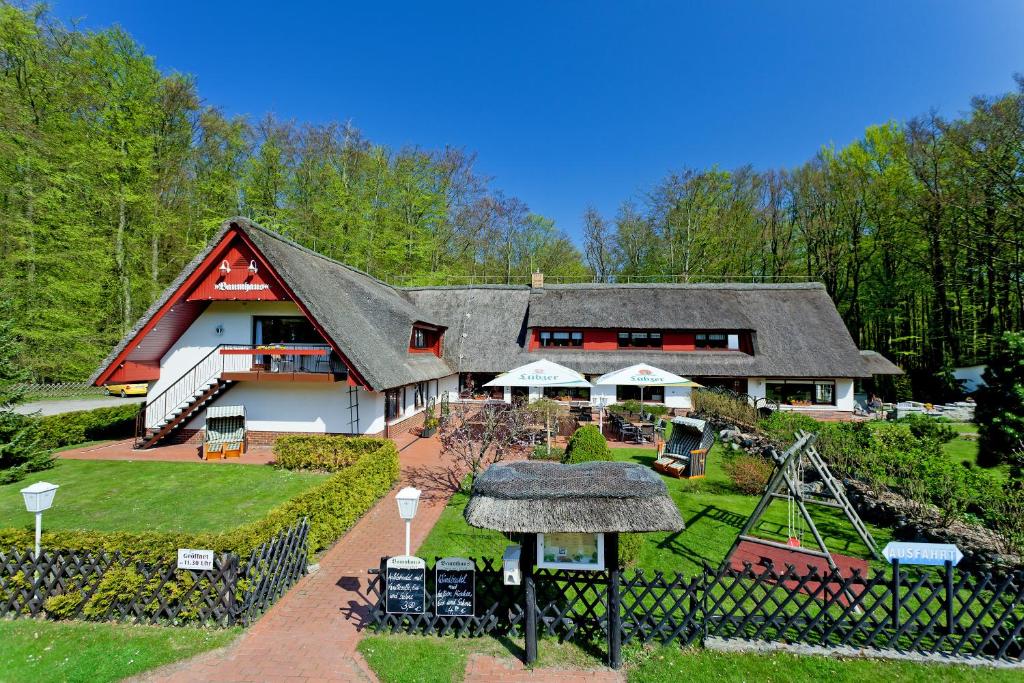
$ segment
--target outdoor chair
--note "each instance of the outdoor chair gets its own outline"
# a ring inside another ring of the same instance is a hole
[[[642,441],[649,442],[654,440],[655,432],[655,428],[653,424],[644,424],[639,427],[640,435]]]
[[[624,422],[620,427],[621,440],[624,442],[630,441],[635,443],[639,443],[641,439],[641,431],[637,426]]]
[[[672,432],[669,440],[653,465],[654,469],[660,473],[679,478],[699,478],[705,475],[707,454],[714,442],[714,430],[706,421],[683,417],[677,417],[672,420]]]
[[[245,453],[247,444],[247,434],[245,426],[245,411],[244,406],[216,406],[206,409],[206,422],[202,452],[203,459],[222,459],[230,457],[240,457]]]

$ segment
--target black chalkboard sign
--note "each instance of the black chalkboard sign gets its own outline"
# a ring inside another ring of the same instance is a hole
[[[473,616],[475,605],[475,566],[472,561],[464,558],[446,558],[438,561],[436,565],[436,591],[435,612],[436,616]]]
[[[421,614],[425,612],[425,562],[420,558],[408,556],[388,558],[386,565],[385,592],[386,613],[394,613]]]

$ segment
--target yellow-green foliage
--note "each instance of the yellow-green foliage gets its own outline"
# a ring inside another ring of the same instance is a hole
[[[610,452],[606,440],[596,425],[585,425],[578,428],[569,439],[564,456],[566,462],[574,464],[584,462],[610,459]]]
[[[76,591],[55,595],[48,598],[44,604],[44,609],[49,616],[54,619],[63,619],[72,618],[76,613],[83,600],[82,592]]]
[[[322,483],[308,489],[272,509],[261,519],[228,531],[186,534],[149,532],[98,532],[83,530],[57,530],[44,532],[42,542],[46,548],[94,552],[121,552],[125,557],[146,562],[170,562],[175,560],[177,549],[182,547],[211,549],[218,553],[235,552],[244,560],[251,551],[280,532],[292,526],[305,516],[310,521],[309,546],[311,554],[326,548],[367,511],[398,480],[399,468],[397,450],[392,442],[382,439],[361,439],[356,447],[362,449],[367,441],[377,447],[365,452],[350,465],[327,477]],[[0,529],[0,547],[32,548],[34,534],[27,529]]]
[[[116,603],[129,602],[137,595],[146,580],[133,567],[111,566],[103,575],[96,590],[87,602],[83,610],[83,614],[88,617],[104,617]]]
[[[694,411],[699,414],[716,416],[748,426],[757,426],[759,417],[758,411],[745,399],[714,391],[699,389],[694,389],[691,395]]]
[[[273,447],[276,466],[284,469],[295,470],[313,470],[334,472],[351,465],[363,454],[374,451],[383,446],[387,440],[378,438],[322,435],[295,435],[278,438]]]

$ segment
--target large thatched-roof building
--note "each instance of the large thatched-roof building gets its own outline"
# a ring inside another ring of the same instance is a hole
[[[147,419],[148,444],[191,438],[204,425],[204,408],[215,403],[245,404],[248,428],[254,440],[290,432],[392,434],[418,424],[428,399],[446,394],[454,400],[510,399],[517,393],[561,399],[618,401],[637,397],[636,387],[597,386],[592,389],[492,389],[482,386],[495,375],[543,356],[592,377],[642,361],[698,381],[776,400],[786,408],[834,417],[852,415],[854,382],[875,372],[899,371],[879,355],[861,355],[823,287],[818,284],[546,285],[538,273],[532,286],[394,287],[240,218],[228,220],[207,248],[192,261],[102,364],[92,379],[97,385],[148,382]],[[651,387],[644,397],[679,409],[689,407],[689,387]]]

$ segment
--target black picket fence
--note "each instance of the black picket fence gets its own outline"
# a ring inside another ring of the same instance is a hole
[[[1019,662],[1024,656],[1024,571],[1001,576],[962,573],[952,568],[899,568],[867,576],[799,571],[791,565],[778,572],[773,566],[747,566],[743,569],[705,567],[704,571],[692,577],[637,571],[621,580],[619,591],[622,642],[694,644],[710,637],[807,644],[825,647],[847,646],[867,650],[907,652]],[[433,614],[434,566],[428,562],[426,613],[415,615],[387,614],[383,600],[385,571],[372,570],[370,623],[379,631],[466,636],[522,634],[525,599],[521,586],[504,586],[501,569],[487,559],[477,560],[475,616],[441,618]],[[539,569],[534,572],[539,633],[566,641],[591,644],[608,639],[609,580],[606,573]]]
[[[178,570],[175,563],[149,564],[125,557],[120,553],[92,553],[69,550],[45,550],[36,558],[32,552],[14,548],[7,552],[0,552],[0,617],[38,616],[42,614],[58,618],[77,618],[180,625],[200,623],[224,626],[249,624],[288,590],[306,572],[308,521],[304,519],[292,527],[284,530],[252,552],[245,563],[234,553],[215,555],[212,571]]]

